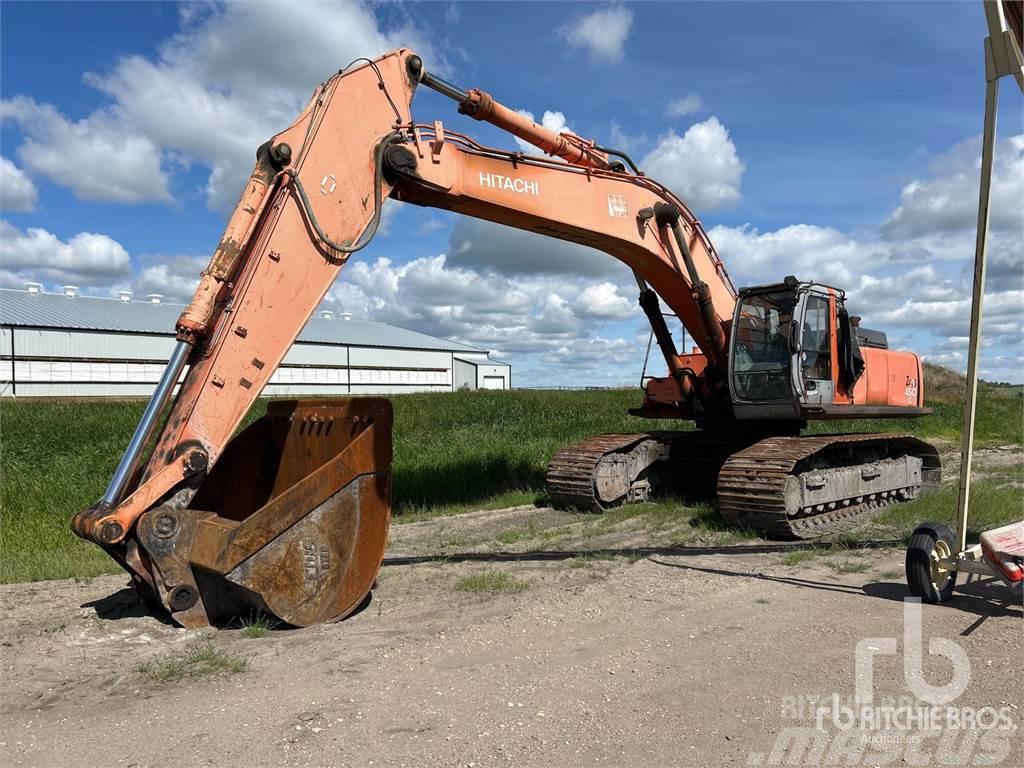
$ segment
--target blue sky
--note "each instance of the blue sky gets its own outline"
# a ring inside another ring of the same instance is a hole
[[[429,68],[466,87],[478,86],[549,125],[622,147],[690,202],[708,228],[737,284],[769,282],[790,273],[848,288],[854,310],[897,343],[951,367],[963,368],[984,81],[981,50],[986,28],[980,3],[661,3],[619,4],[461,3],[180,5],[167,3],[4,3],[0,9],[2,240],[0,283],[16,287],[33,278],[53,287],[69,282],[100,295],[127,288],[183,300],[217,240],[259,143],[289,122],[319,81],[352,59],[405,44],[421,52]],[[346,269],[328,300],[339,309],[484,346],[514,363],[519,384],[613,384],[637,382],[647,335],[626,273],[608,257],[446,214],[393,204],[383,234]],[[1024,262],[1019,201],[1024,192],[1024,142],[1019,91],[1007,80],[1002,95],[985,373],[991,378],[1021,381]],[[419,121],[438,119],[493,146],[514,146],[509,136],[458,115],[452,103],[422,88],[413,109]]]

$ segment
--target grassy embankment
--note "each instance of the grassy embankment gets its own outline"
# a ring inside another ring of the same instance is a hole
[[[640,402],[636,390],[564,392],[559,391],[471,392],[405,395],[392,398],[395,410],[394,512],[397,522],[474,509],[495,508],[543,500],[543,472],[549,457],[563,445],[603,432],[633,432],[651,428],[651,423],[625,415],[627,410]],[[4,402],[0,407],[0,582],[97,575],[117,568],[97,547],[74,538],[67,526],[72,514],[100,497],[144,406],[141,402],[74,401]],[[932,416],[912,421],[840,422],[814,425],[813,431],[909,431],[931,440],[958,441],[961,426],[960,381],[955,375],[931,368],[926,375],[929,404],[936,410]],[[1022,445],[1022,388],[983,386],[979,400],[977,439],[978,445]],[[981,529],[995,523],[1020,517],[1022,500],[1020,464],[980,477],[974,484],[973,528]],[[903,535],[923,519],[949,519],[955,506],[955,487],[947,485],[939,493],[883,513],[878,520]],[[649,505],[652,515],[689,517],[699,513],[675,499]],[[716,514],[705,507],[699,514],[705,523]],[[261,415],[264,405],[259,403],[250,418]],[[680,425],[665,423],[657,427],[673,429]]]

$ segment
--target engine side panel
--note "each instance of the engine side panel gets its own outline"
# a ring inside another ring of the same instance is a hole
[[[872,405],[914,407],[922,407],[924,402],[922,372],[919,357],[913,353],[873,348],[861,348],[865,363],[865,369],[863,374],[854,386],[853,397],[853,405]],[[850,401],[844,396],[836,395],[835,404],[845,404]]]

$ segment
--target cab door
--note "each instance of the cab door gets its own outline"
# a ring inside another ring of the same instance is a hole
[[[808,405],[829,404],[833,403],[834,391],[832,364],[832,336],[833,328],[830,306],[830,298],[827,294],[812,290],[805,294],[800,315],[800,339],[798,350],[799,379],[803,403]]]

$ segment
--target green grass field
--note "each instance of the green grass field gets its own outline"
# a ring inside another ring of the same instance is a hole
[[[626,410],[639,404],[640,394],[636,389],[601,391],[465,392],[393,396],[395,413],[394,512],[397,522],[474,509],[495,508],[543,500],[543,474],[549,457],[562,446],[599,433],[643,431],[652,427],[651,422],[626,416]],[[116,570],[116,566],[98,548],[75,538],[67,527],[71,516],[100,497],[145,405],[138,401],[7,401],[0,408],[0,582],[91,576]],[[839,422],[813,425],[813,431],[910,431],[922,437],[958,440],[962,416],[956,376],[931,369],[926,377],[933,416],[909,421]],[[1021,388],[985,386],[979,399],[977,439],[979,445],[1024,444]],[[1020,477],[979,480],[976,523],[1019,517],[1021,509]],[[902,530],[912,520],[939,518],[956,504],[949,487],[938,494],[884,513],[880,519]],[[684,515],[695,512],[665,501],[650,507],[665,515],[666,503]],[[684,424],[668,422],[655,425],[660,429],[686,428]],[[260,403],[249,418],[260,416],[266,404]],[[699,512],[703,524],[708,511]]]

